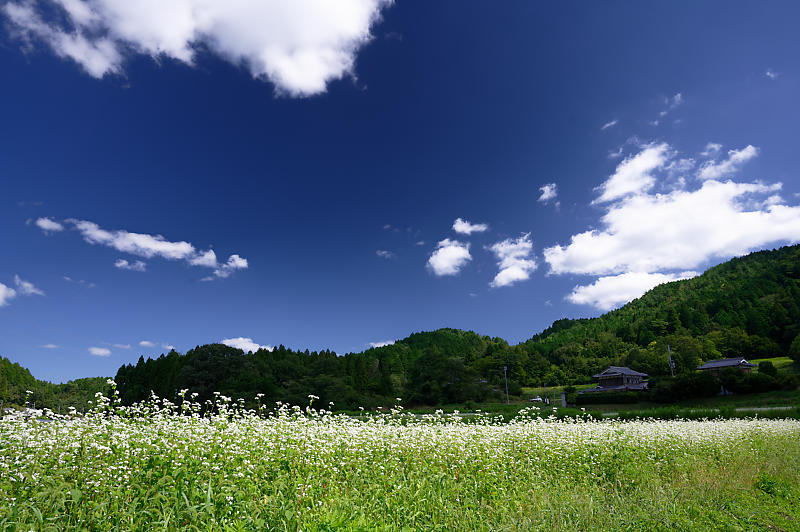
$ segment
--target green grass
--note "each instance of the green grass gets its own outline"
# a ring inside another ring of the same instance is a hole
[[[270,414],[238,411],[222,401],[217,416],[201,416],[200,405],[149,404],[125,409],[102,402],[98,411],[85,417],[39,421],[10,416],[0,421],[0,530],[485,530],[797,530],[800,519],[800,422],[785,420],[645,421],[619,422],[574,420],[548,421],[524,415],[507,424],[478,417],[468,424],[455,417],[429,414],[421,418],[398,411],[362,419],[320,411],[284,408]]]
[[[800,365],[796,364],[790,357],[776,357],[774,358],[768,358],[749,360],[749,362],[754,364],[757,366],[760,362],[767,361],[771,362],[775,366],[779,373],[793,374],[800,373]],[[753,370],[757,371],[757,367]]]

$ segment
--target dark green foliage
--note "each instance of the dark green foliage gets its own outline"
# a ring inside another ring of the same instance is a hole
[[[719,380],[726,390],[735,393],[758,393],[781,389],[782,385],[781,380],[769,375],[761,373],[744,373],[735,368],[727,368],[720,371]]]
[[[639,402],[645,398],[646,394],[639,392],[589,392],[591,393],[574,394],[574,401],[570,401],[577,405],[604,404],[631,404]]]
[[[720,382],[710,373],[704,371],[683,372],[674,377],[658,377],[651,379],[649,397],[654,401],[664,403],[696,398],[713,397],[721,392]]]
[[[27,401],[32,406],[39,408],[48,408],[65,413],[70,406],[83,410],[87,409],[88,401],[95,399],[95,393],[99,391],[107,395],[109,388],[105,379],[100,377],[79,379],[61,384],[55,384],[35,379],[26,368],[3,357],[0,357],[0,400],[7,406],[24,406]]]
[[[778,377],[778,371],[776,367],[769,361],[763,361],[758,364],[758,372],[762,374],[768,375],[772,377]]]
[[[796,363],[800,363],[800,333],[794,339],[790,346],[788,354],[792,359]]]

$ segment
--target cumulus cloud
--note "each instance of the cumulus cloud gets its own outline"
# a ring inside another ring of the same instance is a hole
[[[722,258],[740,255],[765,244],[779,242],[797,242],[800,238],[800,207],[774,204],[759,208],[755,197],[780,190],[781,184],[741,183],[708,180],[697,190],[676,190],[667,194],[653,194],[633,196],[611,206],[601,220],[603,230],[593,230],[573,235],[569,245],[545,248],[544,254],[553,274],[571,273],[600,275],[628,271],[652,272],[657,270],[694,268],[713,258]]]
[[[614,276],[607,276],[601,277],[589,285],[575,287],[567,299],[573,303],[591,305],[600,310],[607,311],[638,298],[647,291],[662,283],[694,277],[698,273],[693,271],[686,272],[665,274],[659,273],[630,272]]]
[[[118,259],[114,264],[116,268],[121,269],[133,271],[142,272],[146,271],[146,263],[140,260],[136,260],[132,262],[130,262],[124,259]]]
[[[714,260],[739,256],[768,245],[800,242],[800,205],[788,205],[780,195],[781,183],[739,182],[708,179],[699,183],[675,175],[692,170],[692,159],[677,159],[668,165],[662,164],[663,156],[658,156],[645,166],[649,179],[638,179],[644,185],[626,195],[618,195],[607,204],[598,228],[572,235],[569,244],[549,246],[543,252],[551,274],[578,274],[600,276],[593,284],[578,286],[568,298],[571,302],[591,304],[604,310],[634,298],[658,283],[694,275],[693,270]],[[730,153],[729,160],[740,161],[747,157],[746,149]],[[621,166],[654,148],[651,144],[636,156],[623,162]],[[669,146],[659,146],[659,154],[669,154]],[[715,151],[714,147],[707,146],[705,151]],[[662,179],[656,184],[656,174]],[[658,184],[658,192],[651,191]]]
[[[240,349],[245,352],[255,352],[262,349],[269,351],[274,350],[273,346],[267,345],[259,345],[250,338],[240,337],[235,338],[230,338],[221,340],[220,343],[235,348]]]
[[[454,222],[452,227],[455,232],[461,234],[469,235],[475,232],[480,233],[487,231],[489,228],[488,224],[482,223],[473,224],[467,221],[460,218],[457,218]]]
[[[618,119],[614,119],[604,124],[601,128],[601,130],[606,130],[614,126],[618,123]]]
[[[538,267],[531,255],[533,249],[529,232],[516,239],[507,239],[494,244],[487,249],[494,253],[498,261],[499,271],[490,284],[493,287],[509,286],[517,282],[529,279],[532,272]]]
[[[106,357],[110,356],[111,352],[109,349],[100,347],[89,347],[88,350],[89,353],[94,356]]]
[[[32,283],[21,279],[19,275],[15,275],[14,279],[17,290],[20,295],[36,295],[45,296],[45,292],[38,288]]]
[[[463,267],[472,259],[470,252],[470,244],[446,238],[438,243],[436,249],[430,256],[427,262],[429,268],[436,276],[448,276],[458,274]]]
[[[370,341],[368,345],[373,348],[378,348],[392,345],[396,342],[393,340],[389,341],[371,342]]]
[[[718,179],[722,177],[727,177],[731,174],[737,172],[740,166],[751,159],[756,157],[759,153],[759,149],[751,145],[749,145],[740,150],[729,150],[727,159],[719,162],[706,162],[701,168],[698,177],[703,180],[712,179]]]
[[[226,262],[220,264],[214,251],[210,249],[205,251],[197,250],[191,243],[184,241],[170,241],[161,235],[155,235],[131,232],[124,230],[107,230],[90,221],[73,219],[66,219],[66,223],[81,234],[87,243],[106,246],[121,252],[149,259],[154,258],[162,258],[168,260],[184,260],[190,265],[214,269],[213,275],[202,280],[222,279],[229,277],[234,271],[248,268],[248,260],[237,254],[230,255]],[[142,272],[146,270],[146,263],[140,260],[132,261],[120,259],[114,263],[117,268]]]
[[[308,96],[324,92],[328,82],[353,74],[357,51],[372,39],[371,28],[379,19],[382,10],[391,4],[391,0],[291,0],[240,0],[230,1],[186,0],[169,1],[155,0],[12,0],[0,9],[10,23],[13,33],[29,47],[41,42],[60,57],[73,60],[94,78],[123,73],[124,60],[135,53],[149,56],[158,61],[167,57],[193,66],[198,51],[208,51],[233,64],[247,69],[254,78],[271,81],[279,93],[294,96]]]
[[[654,171],[663,167],[670,156],[669,147],[665,142],[658,144],[650,144],[637,154],[626,158],[618,165],[615,172],[600,186],[601,194],[595,201],[595,203],[609,202],[627,195],[646,191],[652,188],[655,182]]]
[[[389,260],[395,258],[396,256],[393,252],[386,250],[376,250],[376,255],[381,258]]]
[[[16,297],[17,295],[16,291],[12,288],[0,282],[0,307],[8,305],[10,301]]]
[[[549,183],[540,187],[539,189],[541,193],[537,201],[541,202],[546,203],[556,198],[558,193],[556,183]]]
[[[139,342],[139,345],[143,347],[153,347],[156,345],[155,343],[151,341],[144,340]]]
[[[60,223],[50,218],[46,217],[42,217],[35,220],[35,225],[42,229],[45,233],[54,232],[59,232],[64,230],[64,226]]]

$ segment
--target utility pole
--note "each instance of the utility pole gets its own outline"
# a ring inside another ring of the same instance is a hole
[[[674,377],[674,362],[671,356],[671,353],[669,344],[667,344],[668,354],[669,365],[671,373],[671,376]]]
[[[504,371],[505,386],[506,392],[506,399],[507,399],[506,403],[508,404],[510,403],[509,398],[508,386],[507,371],[507,366],[504,365],[503,369]]]

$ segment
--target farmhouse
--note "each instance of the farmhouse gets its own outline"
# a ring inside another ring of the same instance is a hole
[[[648,376],[647,374],[635,371],[627,367],[614,366],[610,366],[606,370],[592,377],[599,380],[598,385],[594,388],[588,389],[583,392],[631,391],[641,391],[647,389],[647,382],[643,382],[643,378]]]
[[[728,368],[736,368],[745,373],[750,373],[755,364],[750,363],[742,357],[736,357],[732,358],[727,358],[709,361],[702,365],[697,367],[698,370],[707,371],[718,377],[721,370]]]

